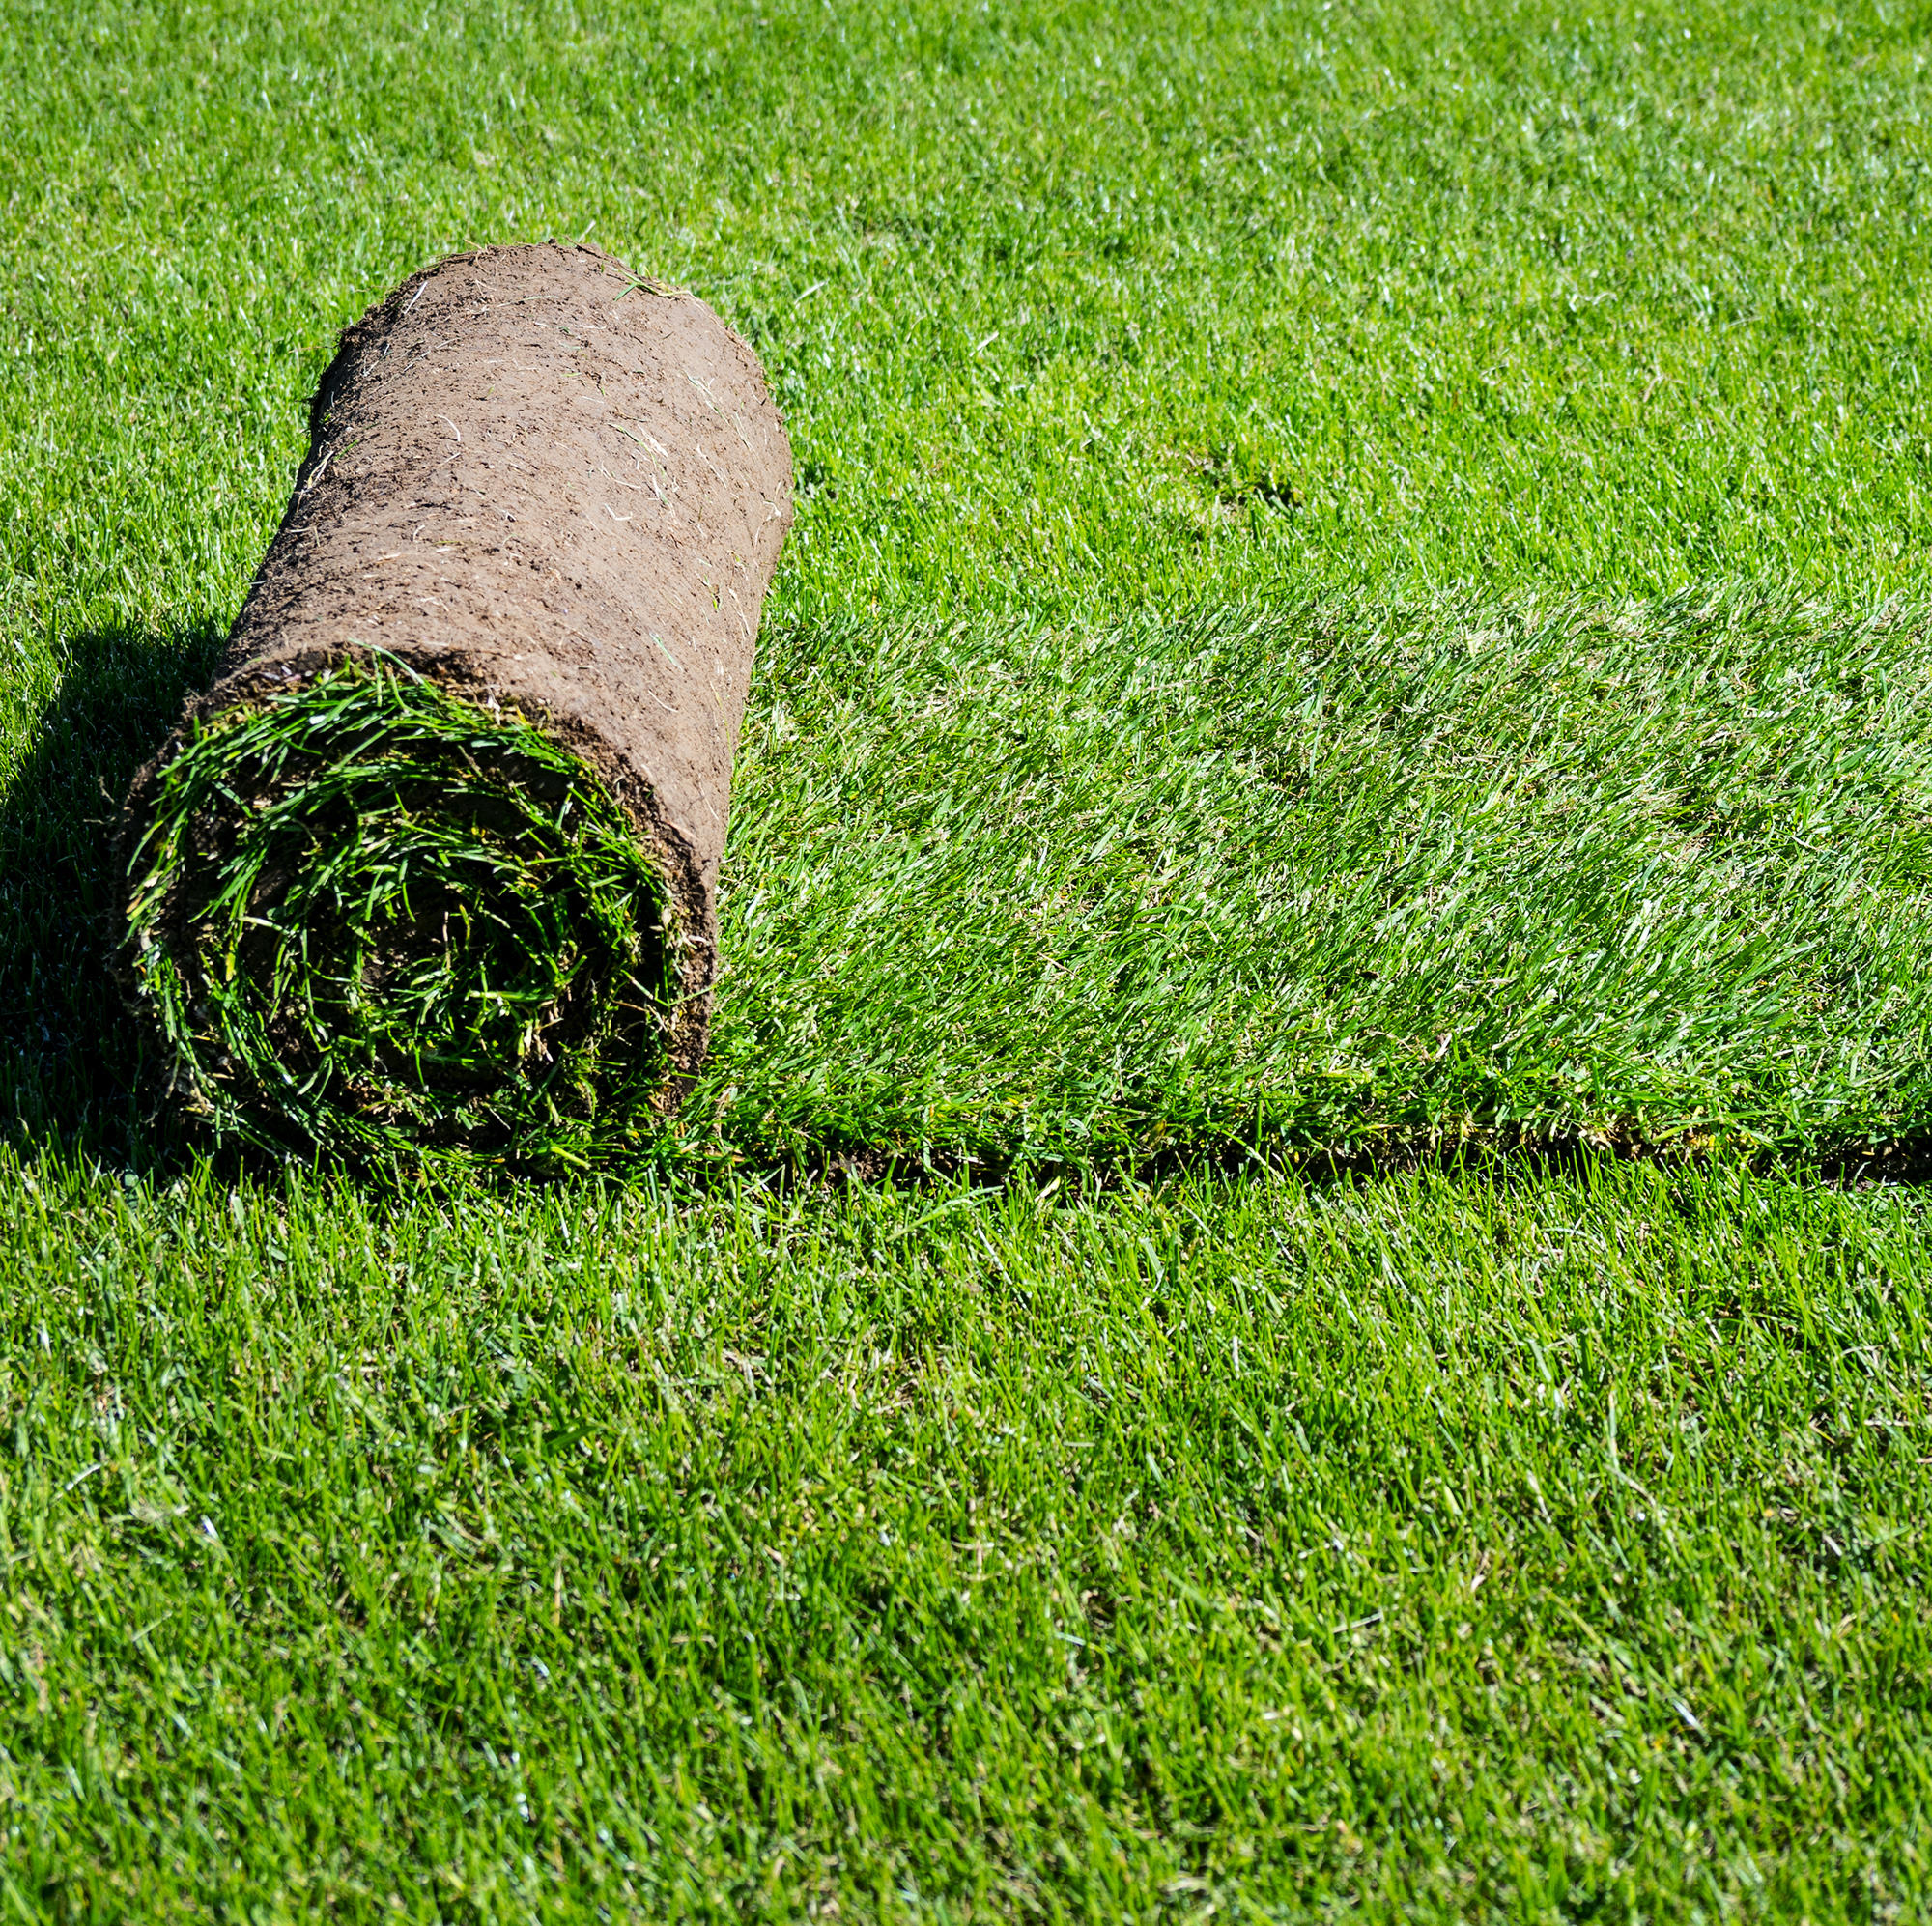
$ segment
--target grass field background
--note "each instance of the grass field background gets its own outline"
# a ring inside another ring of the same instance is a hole
[[[1904,7],[1442,7],[0,8],[0,1083],[9,1121],[0,1178],[0,1904],[30,1916],[627,1916],[1907,1919],[1925,1903],[1927,1822],[1925,1219],[1918,1191],[1837,1176],[1920,1156],[1928,1131],[1927,402],[1927,27]],[[695,287],[757,346],[789,417],[802,488],[739,762],[715,1060],[652,1168],[605,1183],[428,1199],[237,1161],[152,1131],[106,975],[107,824],[127,778],[211,660],[287,498],[308,393],[342,324],[440,250],[554,233]],[[1321,1149],[1402,1156],[1464,1144],[1475,1163],[1337,1179]]]

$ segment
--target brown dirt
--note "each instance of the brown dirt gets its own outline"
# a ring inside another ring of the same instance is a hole
[[[760,609],[792,517],[790,446],[754,354],[699,299],[639,279],[598,248],[543,243],[451,256],[412,276],[347,331],[311,405],[311,443],[287,512],[233,631],[213,686],[189,704],[182,724],[283,692],[374,646],[469,700],[513,707],[597,768],[628,809],[665,880],[681,926],[681,998],[668,1051],[673,1083],[690,1077],[704,1054],[717,955],[716,885]],[[139,820],[154,778],[183,742],[180,730],[134,780],[129,820]]]

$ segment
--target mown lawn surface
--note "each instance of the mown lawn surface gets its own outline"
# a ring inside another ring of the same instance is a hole
[[[1928,1239],[1913,1170],[1932,1139],[1932,826],[1927,31],[1903,8],[1380,6],[96,7],[3,3],[0,87],[0,1910],[29,1916],[1911,1919],[1928,1900]],[[286,500],[308,391],[344,322],[440,250],[556,233],[696,288],[757,345],[789,415],[802,488],[740,761],[714,1062],[648,1168],[572,1187],[433,1197],[240,1161],[152,1130],[108,977],[109,821],[127,778],[208,664]]]
[[[5,1733],[9,1894],[52,1910],[291,1916],[556,1914],[937,1916],[1318,1915],[1358,1906],[1371,1917],[1912,1917],[1932,1793],[1932,1638],[1923,1539],[1932,1231],[1916,1198],[1607,1163],[1540,1181],[1418,1176],[1325,1187],[1203,1179],[1094,1199],[867,1188],[794,1201],[578,1190],[467,1210],[396,1206],[314,1182],[231,1190],[202,1171],[160,1192],[10,1156],[6,1186]]]

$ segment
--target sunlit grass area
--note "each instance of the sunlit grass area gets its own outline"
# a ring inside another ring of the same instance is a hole
[[[1451,7],[1447,6],[0,8],[0,1909],[32,1917],[1910,1919],[1927,1885],[1926,1224],[1912,1175],[1927,1140],[1927,163],[1924,26],[1903,9]],[[695,288],[757,347],[788,416],[801,484],[739,761],[713,1062],[644,1162],[585,1184],[402,1192],[160,1130],[112,977],[113,823],[128,779],[211,665],[288,496],[310,389],[345,322],[440,250],[554,233]]]
[[[1925,1215],[1916,1197],[1607,1163],[1543,1176],[1421,1175],[1318,1187],[1207,1178],[1090,1198],[868,1188],[795,1200],[575,1189],[464,1210],[389,1204],[314,1182],[230,1190],[202,1172],[160,1193],[9,1158],[4,1226],[15,1271],[4,1317],[7,1877],[47,1909],[298,1915],[596,1916],[991,1915],[1306,1914],[1355,1906],[1372,1917],[1875,1916],[1917,1888],[1928,1789]]]

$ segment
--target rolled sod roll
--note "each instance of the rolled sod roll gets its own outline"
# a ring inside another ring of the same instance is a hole
[[[492,1161],[522,1170],[587,1165],[648,1135],[702,1061],[717,966],[717,879],[761,605],[792,516],[790,447],[754,354],[700,300],[638,277],[596,249],[542,244],[451,256],[411,278],[346,332],[311,404],[309,454],[213,681],[133,781],[122,833],[128,863],[126,983],[158,1045],[173,1100],[229,1135],[268,1147]]]

